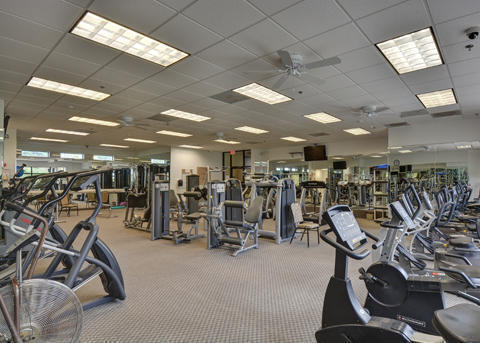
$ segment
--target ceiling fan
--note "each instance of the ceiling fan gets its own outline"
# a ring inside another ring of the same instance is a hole
[[[284,50],[280,50],[276,52],[280,56],[281,62],[281,69],[275,70],[275,72],[283,74],[274,84],[271,88],[277,89],[283,85],[286,82],[288,78],[293,77],[301,78],[309,82],[317,84],[322,84],[326,81],[315,76],[309,74],[309,71],[315,69],[323,67],[335,65],[341,63],[341,59],[337,56],[317,61],[304,64],[303,61],[303,57],[299,54],[292,54],[289,52]]]
[[[137,128],[143,130],[149,130],[147,129],[151,126],[145,125],[143,125],[135,123],[133,117],[124,115],[119,119],[116,121],[121,125],[117,127],[119,128],[132,127]]]
[[[377,107],[377,105],[366,105],[354,111],[354,113],[360,114],[360,119],[357,121],[361,123],[366,122],[369,124],[370,128],[375,129],[376,127],[374,121],[375,117],[381,112],[385,111],[390,109],[387,107]]]

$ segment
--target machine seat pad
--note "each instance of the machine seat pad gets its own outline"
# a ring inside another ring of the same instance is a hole
[[[453,237],[449,239],[449,243],[452,247],[456,247],[460,248],[469,249],[475,248],[475,244],[473,242],[473,238],[465,236],[460,236],[458,237]]]
[[[202,216],[202,213],[198,212],[193,212],[195,213],[191,213],[184,216],[185,219],[193,221],[199,220]]]
[[[304,221],[315,222],[319,223],[319,216],[315,215],[304,215],[303,218]]]
[[[318,223],[306,222],[302,222],[297,225],[297,229],[315,229],[319,228],[319,224]]]
[[[226,220],[225,223],[226,226],[233,227],[244,228],[250,230],[254,230],[256,226],[252,225],[251,225],[245,222],[239,221]]]
[[[480,307],[468,303],[464,303],[445,309],[435,311],[433,321],[434,326],[437,329],[447,342],[456,343],[465,343],[480,342]]]

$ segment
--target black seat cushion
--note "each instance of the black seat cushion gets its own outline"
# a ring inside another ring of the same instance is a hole
[[[439,310],[434,313],[433,324],[437,330],[448,343],[469,343],[480,342],[480,307],[472,304],[464,303],[443,310]]]
[[[473,243],[473,239],[470,237],[464,236],[460,236],[458,237],[453,237],[449,239],[449,243],[451,246],[466,249],[473,249],[475,248],[475,244]]]
[[[319,216],[315,215],[304,215],[303,218],[304,221],[316,222],[317,224],[319,221]]]

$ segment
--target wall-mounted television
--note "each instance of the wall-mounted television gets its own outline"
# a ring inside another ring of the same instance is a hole
[[[304,160],[307,161],[314,161],[327,160],[326,147],[325,145],[318,145],[316,146],[310,146],[304,147]]]
[[[333,169],[336,170],[340,170],[347,169],[347,165],[346,161],[334,161],[333,164]]]
[[[404,165],[400,166],[399,170],[401,171],[399,172],[411,172],[412,170],[412,165]]]

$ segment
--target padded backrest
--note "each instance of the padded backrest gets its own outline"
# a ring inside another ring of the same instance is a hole
[[[291,213],[293,217],[293,220],[296,226],[303,221],[303,218],[300,204],[297,202],[295,202],[290,205]]]
[[[250,204],[245,214],[245,221],[249,223],[257,223],[260,219],[262,212],[263,202],[264,200],[262,196],[258,196],[254,198],[254,199]]]

